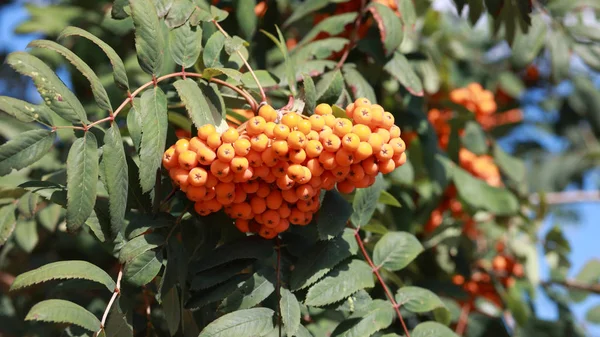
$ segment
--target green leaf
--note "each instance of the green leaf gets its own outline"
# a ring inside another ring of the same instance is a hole
[[[112,123],[111,127],[105,132],[103,149],[102,162],[106,186],[108,192],[111,226],[113,238],[122,231],[124,224],[125,213],[127,209],[128,183],[128,170],[126,157],[119,129],[117,123]]]
[[[314,39],[319,33],[324,32],[328,33],[331,36],[335,36],[344,31],[346,25],[352,23],[357,17],[358,13],[354,12],[350,12],[352,13],[347,13],[331,16],[327,18],[320,22],[311,29],[303,38],[298,44],[295,48],[298,48],[309,42],[313,41]]]
[[[518,31],[512,46],[512,52],[511,56],[513,64],[517,67],[521,68],[526,66],[532,62],[537,56],[544,45],[546,40],[547,24],[545,21],[544,14],[540,13],[531,16],[532,22],[531,26],[529,28],[527,34],[520,31]]]
[[[123,276],[126,281],[135,286],[143,286],[151,282],[159,273],[162,267],[161,261],[162,259],[161,255],[155,251],[151,250],[143,253],[137,256],[125,264],[123,271]]]
[[[345,229],[343,235],[334,238],[329,241],[322,241],[317,243],[311,250],[300,257],[295,265],[290,277],[290,285],[291,289],[296,290],[304,288],[311,285],[316,282],[338,264],[347,258],[356,254],[358,250],[358,246],[354,237],[354,231],[350,229]]]
[[[225,43],[225,37],[222,33],[217,31],[210,36],[205,45],[202,55],[203,62],[205,67],[210,68],[224,67],[224,65],[221,61],[222,55],[221,56]]]
[[[159,18],[162,18],[166,16],[171,8],[173,4],[174,0],[152,0],[156,9],[156,12]]]
[[[551,54],[552,75],[555,81],[558,81],[568,76],[570,61],[570,40],[561,30],[553,30],[548,38],[550,56]]]
[[[17,244],[21,249],[27,253],[31,253],[36,246],[39,241],[39,236],[37,230],[36,222],[32,220],[27,221],[21,221],[16,223],[14,234],[14,239]]]
[[[519,209],[519,203],[515,195],[505,188],[501,188],[490,186],[485,182],[472,176],[468,172],[458,167],[454,167],[454,174],[453,178],[459,194],[460,198],[472,207],[476,209],[481,209],[489,211],[497,215],[509,215],[517,213]]]
[[[389,302],[382,300],[374,300],[366,307],[359,310],[344,321],[339,324],[331,334],[332,337],[347,337],[370,336],[378,331],[389,327],[392,323],[395,316],[395,313],[393,308]]]
[[[334,37],[314,41],[300,47],[293,49],[290,56],[294,63],[299,63],[315,59],[325,59],[330,57],[332,53],[341,51],[349,44],[349,40],[345,38]]]
[[[233,36],[231,37],[226,37],[224,44],[224,48],[227,54],[231,55],[239,51],[247,42],[237,36]]]
[[[376,22],[379,29],[385,55],[388,56],[395,52],[402,42],[403,38],[403,30],[402,23],[391,8],[379,3],[372,3],[367,8],[371,13]]]
[[[147,74],[157,75],[162,67],[163,55],[165,48],[163,37],[161,30],[161,24],[158,17],[157,9],[151,0],[130,0],[131,13],[135,29],[135,43],[138,60],[141,67]]]
[[[138,256],[148,251],[164,244],[165,239],[162,235],[155,233],[149,233],[144,235],[138,236],[131,240],[126,243],[121,250],[119,254],[119,262],[124,263],[129,262]]]
[[[315,109],[316,105],[317,96],[316,89],[313,79],[307,74],[303,74],[302,76],[304,91],[305,110],[310,114],[313,114]]]
[[[184,68],[188,68],[193,66],[198,58],[202,49],[202,30],[201,26],[191,26],[189,22],[169,31],[169,51],[175,62]]]
[[[212,19],[218,22],[225,20],[228,17],[229,13],[216,7],[211,5],[210,7],[210,11],[212,16]]]
[[[129,15],[129,0],[114,0],[111,10],[111,15],[114,19],[121,20],[127,18]]]
[[[378,200],[384,188],[384,181],[382,176],[378,175],[374,184],[370,187],[357,189],[352,204],[354,211],[350,219],[354,226],[359,227],[368,224],[372,217],[377,206]]]
[[[60,116],[71,122],[89,123],[84,109],[80,102],[77,98],[47,65],[42,61],[36,57],[23,52],[16,52],[8,55],[6,61],[11,67],[21,74],[32,78],[34,83],[46,105]]]
[[[420,323],[415,327],[411,333],[411,337],[459,337],[451,329],[446,326],[436,322],[429,321],[429,322]]]
[[[171,29],[179,27],[185,24],[192,14],[195,8],[193,2],[189,0],[172,0],[172,5],[167,14],[165,18],[165,22],[167,26]],[[198,39],[196,42],[197,43],[201,42]]]
[[[285,331],[288,336],[294,336],[300,325],[301,321],[301,310],[300,305],[295,295],[287,289],[283,288],[281,290],[281,297],[279,305],[282,319],[284,325]]]
[[[418,287],[410,286],[406,286],[399,289],[396,294],[395,297],[397,303],[409,311],[417,313],[429,312],[437,308],[445,308],[445,306],[438,296],[430,290]]]
[[[55,51],[63,56],[85,76],[90,83],[93,96],[96,102],[101,109],[112,112],[113,110],[108,95],[99,78],[89,66],[79,57],[69,49],[55,42],[47,40],[34,40],[28,44],[28,47],[33,47],[44,48]]]
[[[472,121],[467,121],[465,128],[464,133],[461,138],[462,145],[468,150],[478,155],[482,155],[487,154],[488,149],[486,136],[483,130],[480,125],[476,122]]]
[[[20,213],[20,215],[27,218],[31,218],[35,215],[37,206],[39,202],[39,195],[29,192],[25,194],[18,200],[17,205],[17,209]]]
[[[589,285],[596,284],[600,282],[600,260],[596,259],[591,259],[584,265],[576,276],[575,275],[575,280],[579,283],[585,285]],[[583,290],[579,290],[569,289],[569,296],[574,302],[578,303],[584,301],[590,293]]]
[[[85,261],[73,260],[50,263],[36,269],[24,273],[17,276],[11,286],[10,291],[12,291],[40,283],[60,279],[83,279],[103,284],[111,293],[115,288],[115,283],[111,277],[103,270],[95,265]]]
[[[186,108],[188,114],[197,128],[207,124],[212,124],[219,127],[223,122],[222,112],[213,104],[211,109],[205,95],[204,94],[196,82],[188,78],[184,80],[178,80],[173,84]],[[211,88],[202,82],[202,86],[206,89]],[[213,94],[219,95],[215,91]]]
[[[522,93],[526,90],[522,80],[515,74],[509,71],[504,71],[498,76],[498,80],[499,84],[503,91],[504,91],[512,97],[516,98],[520,97]]]
[[[340,70],[335,70],[324,74],[321,79],[316,85],[317,97],[318,97],[317,102],[324,103],[333,104],[337,102],[339,98],[342,93],[344,86],[344,82],[343,77]]]
[[[277,33],[277,38],[271,34],[263,30],[261,30],[266,36],[274,42],[282,54],[284,58],[283,66],[285,70],[285,74],[291,94],[295,96],[297,92],[296,76],[296,66],[297,62],[292,61],[290,58],[285,38],[284,38],[283,34],[277,25],[275,26]]]
[[[396,207],[402,207],[400,203],[393,195],[388,192],[384,190],[382,190],[378,200],[379,203]]]
[[[115,83],[120,87],[127,90],[129,89],[128,80],[123,62],[113,48],[94,35],[80,28],[70,26],[64,29],[59,36],[59,41],[69,36],[76,35],[87,39],[102,49],[109,59],[112,66]]]
[[[224,244],[213,250],[206,256],[189,268],[195,272],[200,272],[235,260],[244,259],[256,259],[261,260],[266,259],[273,254],[273,243],[260,238],[252,237],[243,237],[243,238]]]
[[[106,337],[129,337],[133,336],[133,327],[128,322],[125,314],[122,313],[114,307],[113,307],[109,314],[104,331],[106,333]]]
[[[16,225],[15,210],[15,204],[9,204],[0,208],[0,245],[4,245],[14,230]]]
[[[596,45],[591,45],[577,44],[574,48],[574,52],[590,67],[598,72],[600,69],[600,46]]]
[[[414,29],[414,26],[417,20],[417,15],[415,9],[415,5],[412,0],[398,0],[398,10],[401,14],[400,18],[404,25],[405,31],[407,28]]]
[[[52,204],[45,207],[37,213],[38,223],[39,221],[40,225],[50,232],[54,232],[62,215],[62,207],[56,204]]]
[[[326,191],[325,196],[321,203],[321,207],[317,214],[316,219],[319,235],[320,240],[328,240],[340,234],[346,226],[347,221],[349,220],[352,213],[352,207],[337,190]]]
[[[410,64],[405,56],[399,52],[395,52],[391,60],[385,64],[384,69],[386,71],[393,77],[401,83],[412,95],[419,96],[423,96],[423,89],[422,84],[420,79]]]
[[[301,3],[301,5],[294,9],[294,10],[290,16],[285,22],[283,26],[285,27],[291,25],[291,24],[307,15],[317,11],[323,8],[328,5],[332,1],[328,0],[314,0],[310,1],[306,1]]]
[[[138,153],[140,152],[141,141],[142,137],[142,122],[141,101],[139,97],[135,97],[132,102],[131,107],[127,115],[127,128],[133,143]]]
[[[353,260],[337,267],[326,277],[310,288],[306,296],[305,304],[311,306],[322,306],[337,302],[351,295],[355,292],[361,289],[374,287],[374,283],[371,269],[367,263],[359,260]]]
[[[198,337],[246,337],[263,336],[273,330],[273,323],[272,318],[274,313],[273,310],[266,308],[251,308],[253,309],[240,310],[224,315],[207,325],[202,331]]]
[[[44,105],[35,105],[15,98],[4,96],[0,96],[0,111],[6,112],[8,114],[23,122],[41,121],[47,124],[52,124],[51,111]]]
[[[525,165],[523,161],[504,152],[500,146],[496,144],[493,149],[493,154],[495,161],[498,165],[502,172],[508,176],[509,178],[518,183],[522,183],[525,182],[526,174],[526,169]]]
[[[600,324],[600,305],[597,305],[587,310],[589,311],[586,312],[586,320],[592,323],[596,324]]]
[[[157,171],[161,165],[161,160],[166,144],[166,135],[168,126],[167,109],[167,100],[165,95],[159,87],[155,87],[142,93],[140,107],[142,123],[142,132],[140,152],[140,184],[144,193],[152,190],[155,184]]]
[[[101,324],[96,316],[79,305],[68,301],[56,299],[42,301],[36,304],[32,307],[25,318],[25,320],[41,321],[48,322],[73,324],[94,332],[100,330]]]
[[[238,274],[233,277],[225,282],[216,286],[203,291],[195,292],[193,294],[186,304],[186,308],[190,308],[195,309],[201,308],[209,304],[220,301],[231,294],[238,289],[241,284],[248,278],[246,275]]]
[[[73,144],[69,152],[67,160],[67,208],[66,221],[68,230],[72,232],[80,228],[85,222],[93,211],[96,198],[99,169],[98,160],[98,151],[97,142],[94,134],[90,132],[86,132],[82,138],[78,138]]]
[[[343,70],[344,78],[349,91],[352,95],[353,99],[356,99],[364,97],[370,100],[373,104],[377,103],[377,99],[374,91],[371,85],[362,75],[356,68],[349,66],[344,66],[342,70]]]
[[[43,130],[37,129],[20,133],[15,137],[4,144],[0,145],[0,176],[4,176],[10,173],[13,169],[20,170],[38,161],[48,153],[54,142],[55,133],[49,130]]]
[[[170,335],[174,336],[179,329],[181,320],[181,306],[179,293],[177,287],[172,287],[162,298],[162,305],[165,314],[165,318]]]
[[[262,87],[271,87],[279,85],[279,79],[266,70],[256,70],[254,72],[258,79]],[[241,81],[243,85],[247,88],[259,88],[250,72],[245,72],[241,77]]]
[[[225,75],[234,81],[234,82],[239,83],[241,82],[242,73],[237,70],[229,68],[205,68],[202,73],[202,77],[207,80],[209,80],[214,77],[222,75]]]
[[[376,244],[373,255],[373,261],[376,266],[385,268],[393,271],[397,271],[402,269],[415,259],[423,250],[423,247],[416,237],[409,233],[403,232],[388,232]]]
[[[263,275],[259,272],[253,274],[253,276],[238,287],[232,294],[225,298],[219,307],[219,310],[223,312],[230,312],[242,309],[248,309],[254,307],[264,300],[275,291],[275,286],[270,279],[275,275]]]
[[[236,9],[235,13],[238,25],[239,25],[239,31],[243,34],[244,38],[251,41],[256,31],[258,19],[254,12],[254,9],[256,5],[256,0],[236,0],[234,5]]]

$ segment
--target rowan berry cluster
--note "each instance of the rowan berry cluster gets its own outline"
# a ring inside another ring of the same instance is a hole
[[[240,129],[230,128],[221,134],[210,124],[202,126],[198,131],[198,136],[190,139],[181,139],[164,152],[163,163],[173,181],[195,204],[194,209],[202,216],[224,209],[227,215],[234,219],[236,227],[243,232],[254,232],[266,238],[273,238],[289,228],[290,224],[307,226],[320,206],[319,196],[321,191],[336,188],[343,193],[350,193],[356,188],[364,188],[373,184],[378,173],[389,173],[406,161],[405,146],[400,130],[394,123],[393,115],[366,99],[358,99],[346,108],[347,118],[335,118],[331,105],[321,104],[316,107],[314,114],[308,117],[293,112],[277,111],[269,105],[262,105],[257,116],[251,117]]]

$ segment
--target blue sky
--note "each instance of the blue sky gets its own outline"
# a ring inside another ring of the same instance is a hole
[[[565,233],[572,246],[571,260],[573,265],[569,275],[573,277],[590,258],[599,258],[598,241],[600,234],[600,226],[597,225],[600,218],[600,208],[598,203],[581,203],[567,206],[579,213],[582,221],[576,225],[568,225],[564,226]],[[39,36],[33,35],[16,35],[12,33],[16,25],[28,16],[20,4],[13,4],[0,7],[0,51],[9,51],[24,50],[28,42]],[[557,311],[553,304],[539,292],[535,301],[539,317],[549,319],[556,319]],[[573,307],[575,313],[579,320],[583,323],[586,310],[595,305],[599,304],[598,296],[590,296],[586,301]],[[585,176],[584,189],[589,190],[597,190],[600,182],[600,169],[591,171]],[[541,239],[556,222],[556,218],[551,215],[545,220],[540,235]],[[540,261],[541,269],[540,274],[542,279],[548,279],[548,267],[540,249]],[[26,99],[34,102],[40,99],[32,86],[27,92]],[[591,336],[600,337],[600,326],[586,326]],[[68,86],[70,82],[68,74],[64,68],[58,71],[59,75]],[[6,92],[8,84],[0,78],[0,95]],[[445,9],[449,0],[441,0],[435,5]],[[510,138],[505,141],[510,143]]]

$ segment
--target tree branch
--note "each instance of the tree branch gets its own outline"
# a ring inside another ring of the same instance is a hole
[[[579,290],[588,292],[596,294],[600,294],[600,283],[591,284],[587,284],[581,283],[577,281],[571,280],[560,281],[556,280],[548,280],[550,281],[541,282],[542,286],[558,285],[574,290]]]
[[[111,308],[116,299],[120,294],[120,289],[121,281],[123,274],[123,269],[122,264],[119,269],[119,271],[115,288],[111,298],[109,301],[102,317],[100,330],[96,332],[94,336],[97,336],[104,330],[106,321]]]
[[[566,191],[564,192],[556,192],[544,193],[543,196],[544,203],[551,205],[574,203],[585,202],[596,202],[600,201],[600,191]],[[532,204],[539,204],[543,198],[537,193],[533,193],[529,198],[529,202]]]

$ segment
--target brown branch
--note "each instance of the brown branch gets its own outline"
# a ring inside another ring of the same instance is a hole
[[[464,333],[466,329],[468,321],[468,317],[471,310],[471,303],[467,303],[463,305],[457,326],[455,332],[458,336],[462,336]]]
[[[399,310],[400,306],[395,300],[393,295],[385,283],[379,271],[379,267],[375,266],[368,253],[361,238],[359,233],[360,227],[354,228],[354,233],[355,239],[366,261],[372,269],[384,291],[388,299],[391,303],[400,321],[406,336],[406,337],[410,337],[408,329]]]
[[[540,194],[536,193],[532,194],[529,198],[529,202],[532,204],[539,204],[543,198],[545,204],[552,205],[573,203],[586,202],[596,202],[600,201],[600,191],[566,191],[564,192],[556,192],[544,193],[542,198]]]
[[[590,284],[581,283],[577,281],[571,280],[560,281],[556,280],[548,280],[550,281],[541,282],[542,286],[559,285],[573,290],[577,290],[584,291],[596,294],[600,294],[600,283]]]
[[[361,0],[361,8],[357,15],[357,18],[355,19],[354,26],[350,40],[348,46],[345,50],[342,56],[336,65],[335,70],[341,69],[348,57],[351,50],[357,42],[358,38],[358,33],[362,19],[363,14],[364,16],[365,9],[367,2],[366,0]]]
[[[118,274],[115,288],[111,298],[108,303],[106,308],[103,314],[100,327],[100,330],[95,333],[94,336],[97,336],[104,330],[106,321],[111,308],[116,299],[120,294],[120,289],[121,281],[123,274],[123,268],[121,264]]]

